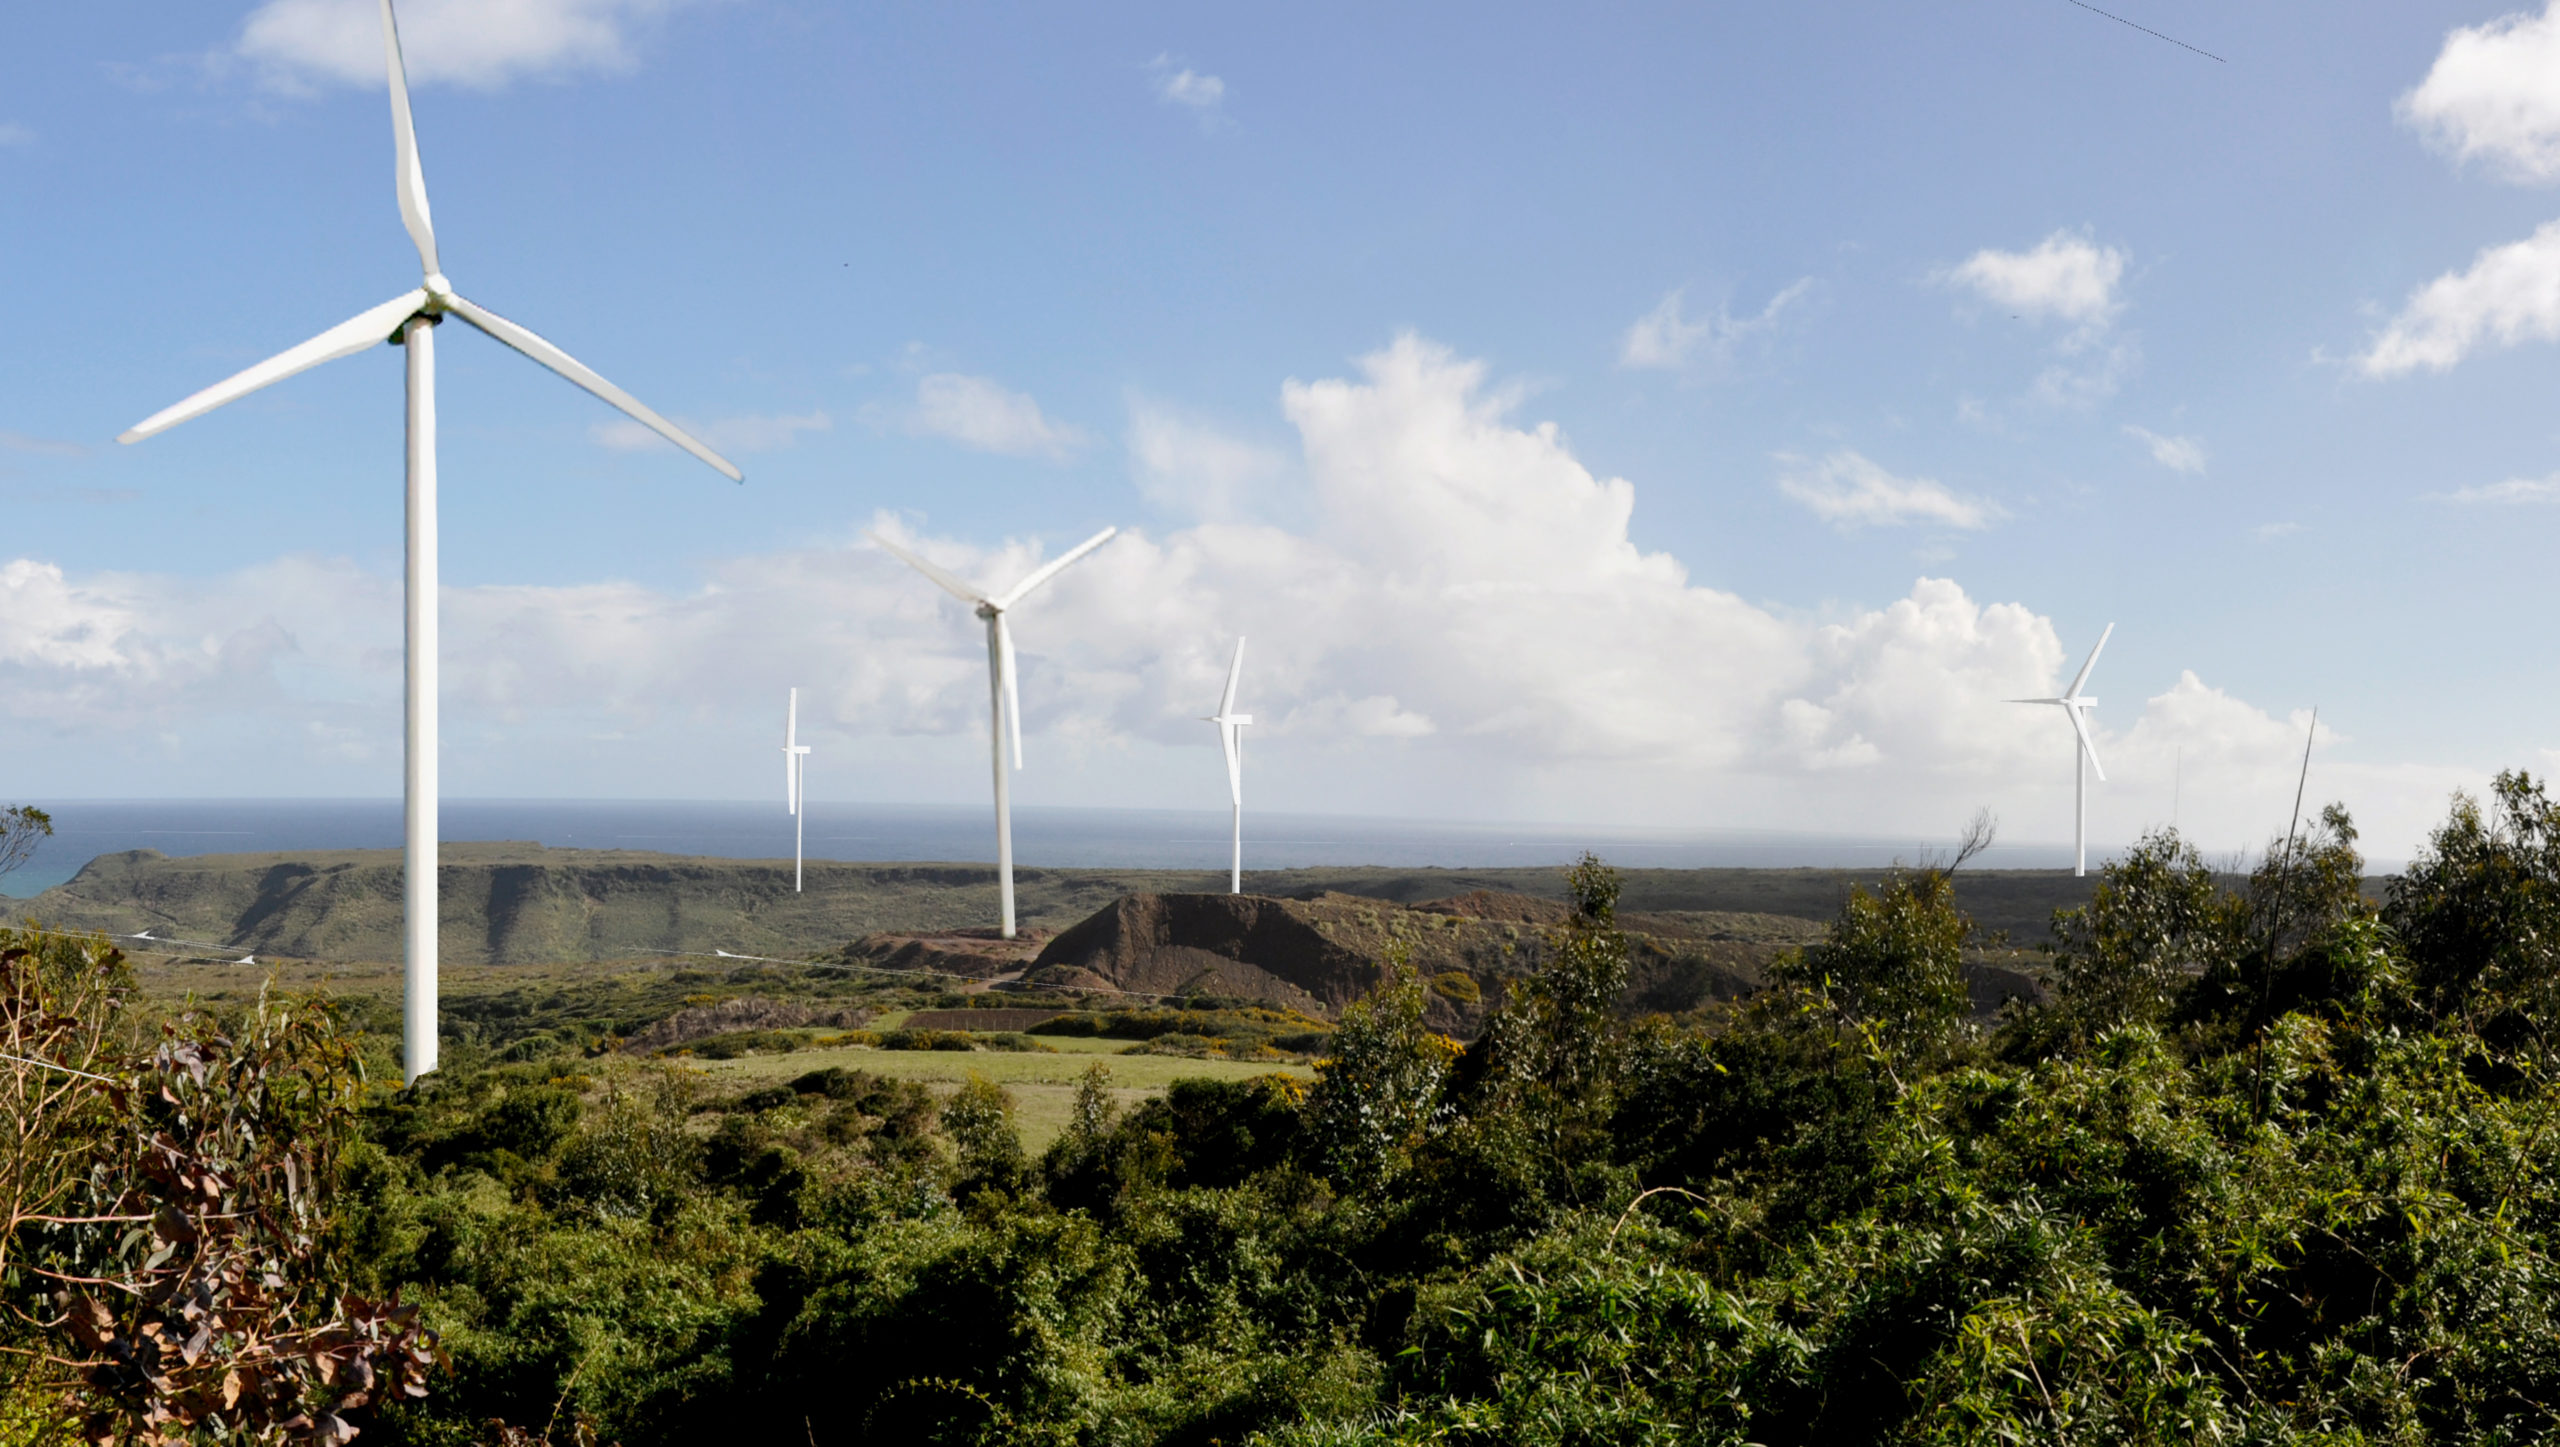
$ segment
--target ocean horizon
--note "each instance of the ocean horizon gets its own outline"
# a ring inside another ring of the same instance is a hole
[[[1689,830],[1547,823],[1496,823],[1274,813],[1246,817],[1246,870],[1355,865],[1462,868],[1569,864],[1586,850],[1627,867],[1881,867],[1946,848],[1946,840],[1732,830]],[[94,857],[139,849],[186,855],[398,848],[403,810],[399,799],[47,799],[29,801],[53,815],[55,832],[20,870],[0,878],[0,897],[27,898],[71,879]],[[445,842],[528,841],[558,848],[619,849],[714,857],[789,859],[793,822],[778,804],[739,801],[447,799],[440,813]],[[1229,859],[1229,817],[1225,812],[1023,806],[1014,811],[1015,859],[1025,866],[1224,869]],[[838,862],[993,862],[993,822],[986,806],[810,802],[805,857]],[[1994,845],[1978,868],[2060,868],[2070,861],[2064,845]]]

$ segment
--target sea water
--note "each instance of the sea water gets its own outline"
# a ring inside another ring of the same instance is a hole
[[[1245,818],[1247,870],[1335,865],[1474,868],[1568,864],[1586,850],[1627,867],[1878,867],[1944,850],[1946,841],[1744,831],[1688,831],[1552,824],[1507,824],[1268,813]],[[399,848],[403,812],[399,799],[35,800],[53,816],[55,832],[20,871],[0,878],[0,895],[26,897],[68,880],[97,855],[144,848],[175,855]],[[527,841],[560,848],[640,850],[728,858],[790,858],[794,823],[778,804],[736,802],[447,799],[440,810],[444,841]],[[1016,861],[1034,866],[1225,869],[1230,856],[1230,816],[1223,811],[1019,807],[1013,817]],[[993,862],[991,811],[978,807],[813,802],[807,806],[806,857],[845,862]],[[2048,868],[2068,865],[2066,850],[2028,845],[1995,847],[1977,867]]]

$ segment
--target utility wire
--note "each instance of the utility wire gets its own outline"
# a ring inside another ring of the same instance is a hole
[[[2222,57],[2173,37],[2141,25],[2124,17],[2088,4],[2083,0],[2067,0],[2078,7],[2139,31],[2220,63],[2227,63]]]

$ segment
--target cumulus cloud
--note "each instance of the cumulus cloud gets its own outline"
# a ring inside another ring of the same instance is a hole
[[[405,62],[412,84],[450,83],[481,88],[499,87],[518,78],[575,72],[629,70],[636,62],[633,41],[637,30],[684,0],[410,0],[398,14]],[[379,6],[371,0],[264,0],[246,20],[234,49],[281,85],[338,84],[379,87],[385,79]]]
[[[2560,473],[2541,479],[2511,479],[2492,484],[2466,486],[2447,493],[2428,494],[2428,500],[2457,504],[2522,505],[2546,504],[2560,502]]]
[[[1900,478],[1855,451],[1841,450],[1816,460],[1782,454],[1781,491],[1836,527],[1883,526],[1931,522],[1962,529],[1980,529],[2000,515],[1999,508],[1985,501],[1960,496],[1931,478]]]
[[[2560,337],[2560,220],[2543,225],[2530,238],[2482,250],[2467,270],[2446,274],[2418,289],[2357,362],[2367,376],[2390,377],[2421,369],[2443,372],[2489,341],[2505,345]]]
[[[1774,330],[1781,313],[1812,290],[1813,281],[1807,276],[1776,293],[1758,314],[1737,319],[1721,304],[1714,315],[1691,319],[1685,315],[1685,287],[1668,292],[1653,309],[1630,326],[1621,341],[1621,365],[1631,368],[1677,369],[1695,360],[1718,365],[1730,364],[1737,348],[1747,339]]]
[[[1942,284],[1960,287],[2024,317],[2065,322],[2093,334],[2110,323],[2123,307],[2117,293],[2129,258],[2121,249],[2099,246],[2085,235],[2065,230],[2056,231],[2030,250],[2013,252],[1987,248],[1937,275]]]
[[[1081,428],[1050,420],[1031,396],[1009,390],[990,378],[953,373],[935,373],[920,378],[912,405],[899,407],[876,404],[864,408],[864,419],[876,425],[892,425],[917,435],[941,437],[974,449],[1002,455],[1062,460],[1092,440]]]
[[[2071,666],[2051,622],[2023,603],[1979,601],[1951,578],[1921,578],[1902,599],[1807,619],[1744,600],[1633,541],[1634,484],[1594,473],[1478,364],[1406,336],[1339,377],[1286,383],[1278,404],[1298,438],[1304,526],[1222,521],[1124,534],[1029,601],[1017,615],[1032,799],[1151,804],[1225,798],[1203,714],[1217,696],[1235,635],[1251,636],[1244,701],[1257,718],[1250,789],[1271,809],[1800,829],[1941,832],[1987,802],[2020,840],[2067,835],[2067,741],[2047,714],[2000,700],[2055,692]],[[1074,540],[959,536],[931,517],[848,518],[804,547],[714,561],[690,587],[633,583],[449,587],[444,596],[447,787],[480,793],[699,792],[759,787],[783,686],[802,687],[802,728],[866,798],[944,780],[950,799],[983,798],[986,681],[982,631],[963,607],[857,536],[863,524],[889,530],[967,577],[1001,585]],[[400,584],[345,564],[289,558],[213,579],[69,572],[23,557],[0,565],[0,746],[84,760],[112,747],[206,751],[208,732],[230,727],[240,740],[231,765],[184,770],[194,791],[251,794],[311,788],[310,760],[373,751],[340,793],[395,788],[399,743]],[[2102,796],[2099,838],[2126,837],[2144,818],[2136,790],[2157,753],[2160,815],[2168,812],[2168,750],[2184,746],[2190,800],[2218,729],[2228,740],[2232,819],[2259,833],[2252,780],[2285,723],[2191,681],[2144,708],[2130,735],[2099,731],[2113,779],[2126,753],[2128,793]],[[2385,784],[2440,808],[2444,777]]]
[[[2477,26],[2454,28],[2425,79],[2397,102],[2398,115],[2459,162],[2483,162],[2514,182],[2547,182],[2560,177],[2560,0],[2551,0],[2540,15],[2516,12]]]
[[[823,409],[803,414],[741,415],[700,423],[679,419],[679,425],[717,451],[749,453],[776,451],[792,446],[802,434],[832,430],[832,420]],[[631,419],[620,418],[591,425],[590,438],[608,449],[620,451],[674,450],[673,445],[652,430]]]
[[[1248,511],[1254,497],[1287,472],[1287,459],[1271,449],[1238,438],[1149,397],[1132,395],[1126,443],[1135,481],[1146,496],[1158,504],[1204,518],[1231,519]]]
[[[2202,475],[2206,469],[2206,453],[2200,440],[2192,437],[2160,434],[2134,424],[2126,424],[2123,428],[2124,434],[2143,443],[2156,463],[2173,471],[2193,475]]]

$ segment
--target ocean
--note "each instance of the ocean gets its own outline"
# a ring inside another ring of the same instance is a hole
[[[1247,813],[1245,859],[1247,870],[1332,865],[1451,868],[1568,864],[1587,849],[1616,864],[1633,867],[1871,867],[1918,858],[1948,841],[1742,831],[1692,831]],[[177,855],[400,847],[402,816],[398,799],[33,800],[53,815],[56,832],[18,872],[0,878],[0,895],[23,898],[68,880],[97,855],[143,848]],[[531,841],[553,847],[646,850],[684,855],[788,859],[793,821],[775,804],[738,802],[448,799],[442,805],[442,837],[449,841]],[[1020,807],[1014,812],[1015,857],[1026,866],[1224,869],[1229,857],[1229,815],[1205,811]],[[812,803],[808,807],[806,857],[849,862],[993,861],[993,825],[987,807]],[[2067,867],[2067,850],[2051,846],[1995,846],[1977,868]]]

